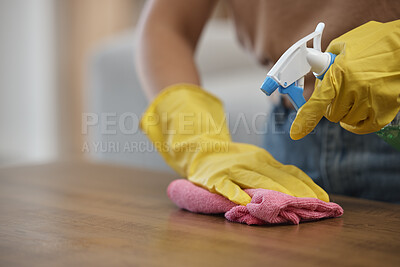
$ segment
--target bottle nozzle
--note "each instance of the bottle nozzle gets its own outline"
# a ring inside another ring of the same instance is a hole
[[[328,53],[323,53],[315,49],[309,48],[307,48],[307,60],[311,67],[311,71],[313,72],[316,77],[321,75],[329,68],[331,60],[331,55]]]

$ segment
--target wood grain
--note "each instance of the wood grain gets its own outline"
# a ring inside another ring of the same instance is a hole
[[[228,222],[223,217],[194,214],[179,209],[167,198],[165,190],[169,182],[176,178],[172,175],[114,166],[88,163],[72,162],[0,169],[0,266],[49,266],[94,265],[99,266],[122,265],[145,266],[277,266],[294,265],[299,266],[322,265],[361,266],[400,266],[400,206],[396,205],[338,196],[332,198],[345,209],[345,214],[340,218],[300,224],[299,226],[286,225],[280,226],[249,226]]]

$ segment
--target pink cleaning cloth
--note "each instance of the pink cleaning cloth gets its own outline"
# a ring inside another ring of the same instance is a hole
[[[171,182],[167,189],[167,193],[169,198],[179,207],[195,213],[214,214],[219,214],[224,213],[230,210],[237,205],[226,198],[220,195],[212,193],[202,188],[195,185],[189,181],[184,179],[178,179]]]
[[[264,189],[248,189],[244,190],[252,197],[251,203],[244,206],[237,205],[221,195],[215,194],[193,184],[187,180],[183,179],[179,179],[170,183],[167,190],[168,196],[177,206],[192,212],[208,214],[216,214],[225,213],[225,218],[233,222],[245,223],[249,225],[280,224],[285,223],[298,224],[302,221],[311,221],[326,218],[340,217],[343,213],[343,209],[338,204],[330,202],[328,203],[318,199],[312,198],[300,198],[291,196],[280,192]]]

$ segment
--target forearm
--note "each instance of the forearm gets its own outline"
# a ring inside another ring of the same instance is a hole
[[[144,90],[149,99],[153,99],[162,89],[170,85],[178,83],[189,83],[200,85],[200,78],[194,60],[195,47],[203,27],[213,7],[213,1],[206,1],[202,0],[197,3],[202,11],[200,15],[191,15],[185,10],[189,8],[181,1],[171,5],[172,2],[165,4],[165,2],[156,0],[147,7],[147,11],[141,20],[139,28],[139,41],[136,55],[138,74]]]
[[[193,59],[194,49],[181,34],[169,29],[164,30],[149,26],[150,29],[146,29],[141,36],[141,40],[137,54],[139,75],[143,87],[149,99],[153,99],[162,89],[172,84],[184,82],[200,85],[199,76]]]

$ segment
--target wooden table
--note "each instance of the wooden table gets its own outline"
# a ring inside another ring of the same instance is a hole
[[[104,266],[123,265],[146,266],[264,266],[290,265],[297,266],[324,265],[359,266],[400,266],[400,205],[369,201],[337,196],[332,198],[345,209],[345,214],[339,218],[301,224],[297,226],[290,225],[278,226],[248,226],[226,221],[223,217],[194,214],[177,208],[167,197],[165,191],[167,186],[175,177],[171,175],[117,166],[75,162],[10,168],[0,168],[0,266],[64,266],[87,265]]]

